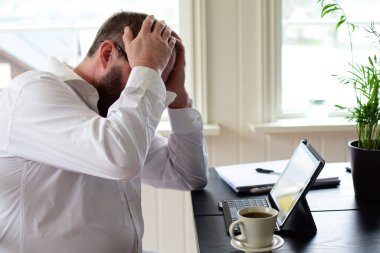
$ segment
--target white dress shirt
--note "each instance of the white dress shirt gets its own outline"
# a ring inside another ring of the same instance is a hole
[[[0,91],[0,253],[129,253],[142,252],[143,221],[141,207],[141,181],[156,187],[190,190],[203,188],[207,182],[207,153],[204,145],[202,120],[198,111],[189,108],[169,110],[172,132],[168,139],[157,135],[156,129],[163,111],[170,100],[161,77],[154,70],[143,67],[136,67],[132,71],[127,84],[119,99],[110,107],[106,118],[99,116],[97,108],[98,94],[95,88],[83,80],[64,64],[53,58],[48,65],[48,71],[29,71],[18,76],[5,88]]]

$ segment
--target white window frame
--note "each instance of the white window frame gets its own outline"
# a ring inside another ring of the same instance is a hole
[[[266,29],[261,29],[261,33],[257,35],[257,39],[261,40],[261,51],[262,81],[260,87],[263,99],[260,104],[263,112],[257,122],[249,125],[250,130],[253,132],[269,134],[311,132],[330,132],[355,131],[355,126],[343,117],[330,117],[322,122],[316,122],[308,120],[304,114],[294,115],[286,115],[281,113],[281,95],[282,89],[281,76],[282,59],[281,55],[282,39],[282,0],[260,0],[261,11],[258,13],[261,24]]]
[[[264,54],[268,60],[263,63],[266,69],[265,75],[267,80],[266,84],[262,87],[264,94],[267,99],[266,104],[263,105],[264,111],[264,115],[267,115],[263,122],[272,122],[283,119],[302,118],[307,118],[307,112],[300,111],[298,112],[284,112],[282,109],[282,45],[282,4],[283,0],[269,0],[267,1],[263,1],[264,8],[266,11],[262,14],[265,21],[266,33],[264,35],[267,40],[266,44],[274,46],[269,46],[263,49]],[[333,112],[329,111],[328,117],[333,121],[337,120],[332,118],[342,118],[348,115],[348,111],[337,111]]]
[[[216,124],[210,124],[208,120],[207,83],[207,55],[206,50],[207,46],[206,37],[206,1],[202,0],[179,0],[179,28],[186,52],[186,59],[187,63],[186,68],[186,82],[185,84],[190,97],[193,99],[193,107],[197,109],[201,112],[204,125],[204,134],[207,136],[214,136],[220,134],[220,127]],[[163,118],[158,126],[158,130],[162,135],[167,136],[170,132],[170,124],[168,119]]]
[[[186,51],[186,59],[187,63],[186,68],[186,86],[190,96],[194,101],[194,108],[198,109],[202,114],[203,119],[206,124],[207,121],[207,89],[206,85],[207,79],[206,41],[205,6],[206,5],[205,1],[199,0],[194,0],[190,1],[186,0],[179,0],[179,27]]]
[[[265,98],[262,102],[263,113],[260,121],[264,124],[273,122],[284,119],[305,117],[305,114],[300,113],[284,114],[281,107],[282,85],[282,56],[281,52],[282,44],[282,0],[262,0],[261,2],[262,10],[260,19],[264,28],[261,34],[262,68],[263,72],[262,77],[263,79],[261,88],[263,97]]]
[[[262,52],[261,59],[262,57],[262,68],[263,72],[262,77],[262,94],[265,99],[262,100],[262,104],[263,112],[261,122],[265,123],[274,121],[278,119],[279,112],[281,109],[281,96],[280,96],[282,88],[281,87],[281,0],[262,0],[261,3],[262,8],[261,15],[262,26],[266,28],[262,30],[261,38]]]

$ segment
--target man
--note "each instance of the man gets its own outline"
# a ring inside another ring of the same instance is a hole
[[[47,71],[29,71],[15,78],[0,94],[0,252],[5,253],[17,252],[36,253],[52,252],[57,253],[117,253],[142,252],[143,222],[141,208],[141,181],[157,187],[191,190],[203,188],[207,182],[207,157],[203,137],[201,115],[195,110],[190,108],[191,103],[184,87],[185,58],[183,44],[163,21],[155,21],[153,17],[135,13],[120,12],[109,18],[100,29],[85,59],[74,70],[55,59],[50,60]],[[173,131],[168,139],[155,134],[156,127],[167,104]]]

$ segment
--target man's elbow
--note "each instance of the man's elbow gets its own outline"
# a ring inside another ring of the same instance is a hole
[[[202,190],[206,187],[208,182],[207,177],[206,179],[197,181],[196,183],[193,183],[190,190],[192,191],[195,190]]]
[[[192,182],[188,185],[191,187],[189,187],[191,191],[196,190],[200,190],[204,189],[207,185],[209,176],[208,170],[206,169],[205,168],[205,173],[202,177],[198,177],[192,180]]]

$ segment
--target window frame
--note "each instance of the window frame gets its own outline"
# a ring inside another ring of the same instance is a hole
[[[267,87],[263,86],[263,90],[268,94],[273,94],[272,96],[268,96],[269,101],[264,108],[264,112],[270,115],[268,120],[265,122],[272,122],[278,119],[305,118],[307,117],[307,112],[301,110],[292,112],[284,111],[282,109],[282,5],[283,0],[270,0],[264,3],[267,7],[269,11],[266,14],[269,20],[272,20],[273,26],[268,25],[268,33],[271,33],[274,45],[275,45],[273,49],[269,48],[265,49],[266,55],[275,55],[275,58],[269,58],[272,60],[267,67],[275,76],[274,81],[268,83]],[[349,114],[347,110],[341,111],[328,111],[328,118],[347,117]],[[360,24],[360,22],[355,22],[356,24]],[[331,25],[335,26],[335,22]]]
[[[199,0],[187,1],[189,0],[179,0],[179,27],[186,51],[186,59],[187,63],[186,68],[186,82],[185,84],[190,97],[193,99],[193,107],[197,109],[201,112],[204,122],[208,123],[207,110],[207,74],[206,39],[206,5],[205,1]]]
[[[262,0],[261,3],[262,10],[260,13],[261,17],[260,17],[262,25],[266,29],[262,29],[260,40],[261,38],[262,52],[261,58],[262,64],[262,84],[261,86],[262,94],[265,99],[263,99],[261,105],[263,109],[262,117],[260,121],[264,123],[267,122],[273,122],[279,118],[279,112],[281,105],[280,97],[282,89],[281,84],[281,44],[282,39],[281,32],[281,0]]]

